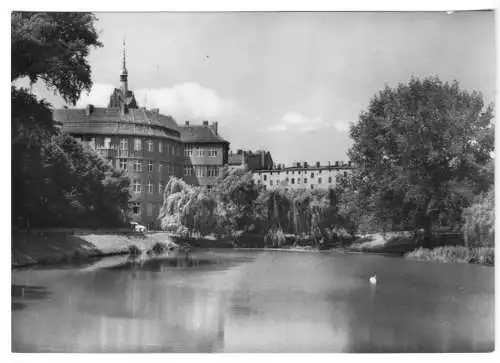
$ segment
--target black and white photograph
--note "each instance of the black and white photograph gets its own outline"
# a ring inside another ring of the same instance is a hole
[[[231,10],[123,11],[116,2],[115,11],[50,11],[16,6],[10,9],[11,73],[11,130],[10,165],[10,226],[3,227],[10,243],[10,348],[12,353],[492,353],[495,349],[495,144],[497,81],[496,9],[490,8],[390,11]]]

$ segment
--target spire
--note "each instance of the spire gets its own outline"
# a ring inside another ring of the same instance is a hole
[[[122,53],[122,70],[121,74],[123,75],[127,75],[128,74],[126,66],[126,47],[125,38],[123,38]]]

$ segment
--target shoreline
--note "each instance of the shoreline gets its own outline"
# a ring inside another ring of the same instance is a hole
[[[55,232],[40,234],[12,233],[11,269],[71,263],[79,263],[109,257],[124,255],[140,255],[160,246],[160,249],[177,249],[185,242],[167,232],[152,232],[144,234],[125,232],[119,234],[92,232],[69,233],[63,232],[59,233]],[[322,250],[318,248],[296,247],[273,248],[257,247],[233,247],[218,240],[214,240],[213,243],[190,243],[186,241],[193,249],[232,249],[242,251],[268,251],[314,253],[334,253],[346,255],[378,255],[388,257],[396,257],[407,258],[405,253],[395,252],[374,251],[337,247]],[[423,260],[428,262],[447,263],[457,263],[454,261],[439,261]],[[478,264],[495,267],[494,265],[477,262],[468,262],[468,264]]]

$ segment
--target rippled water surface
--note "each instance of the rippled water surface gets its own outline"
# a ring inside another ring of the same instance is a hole
[[[16,352],[471,352],[492,351],[494,346],[494,268],[474,265],[438,264],[371,255],[347,255],[331,253],[308,253],[275,251],[201,250],[179,255],[172,254],[135,262],[125,257],[108,258],[87,265],[17,270],[12,271],[12,349]],[[375,286],[368,284],[371,273],[377,273],[378,282]]]

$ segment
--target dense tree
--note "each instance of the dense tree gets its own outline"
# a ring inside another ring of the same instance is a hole
[[[360,115],[359,122],[352,126],[350,132],[354,144],[349,153],[358,168],[351,181],[359,203],[364,203],[364,210],[372,213],[377,223],[388,229],[409,228],[424,229],[428,238],[436,225],[451,226],[460,223],[462,209],[468,205],[474,196],[486,190],[491,177],[484,173],[484,167],[490,162],[494,144],[493,106],[485,106],[481,95],[475,92],[470,93],[460,89],[458,83],[444,83],[435,77],[422,79],[411,79],[407,85],[401,84],[395,89],[387,87],[372,99],[367,110]]]
[[[22,227],[111,227],[123,225],[129,197],[129,180],[120,172],[115,170],[95,152],[85,148],[70,136],[60,132],[53,121],[51,105],[43,100],[39,100],[25,89],[18,89],[12,85],[11,90],[12,116],[12,146],[13,224]],[[13,12],[11,21],[12,58],[11,81],[27,76],[32,83],[40,79],[50,88],[58,92],[67,101],[75,103],[83,90],[89,90],[92,84],[90,70],[86,59],[91,46],[100,46],[94,26],[95,17],[88,13],[26,13]]]
[[[90,91],[92,85],[90,65],[87,60],[91,47],[97,47],[102,46],[98,39],[98,34],[94,26],[95,16],[90,13],[55,12],[51,13],[13,12],[11,16],[11,81],[27,76],[33,84],[40,79],[44,81],[48,87],[56,91],[67,101],[75,104],[83,90]]]

